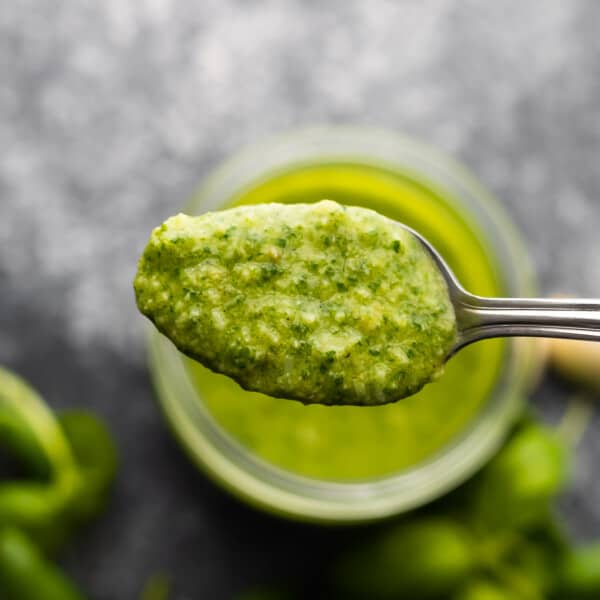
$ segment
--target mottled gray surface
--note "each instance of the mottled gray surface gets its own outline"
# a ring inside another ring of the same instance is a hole
[[[545,292],[562,291],[600,296],[600,168],[600,7],[596,1],[524,0],[304,1],[190,0],[3,0],[0,11],[0,360],[27,376],[55,406],[90,406],[108,419],[118,438],[123,462],[113,504],[105,518],[85,534],[66,558],[68,569],[97,600],[134,599],[148,575],[163,568],[175,578],[177,599],[226,599],[246,584],[301,570],[311,577],[341,534],[275,521],[236,504],[195,472],[171,440],[154,405],[144,362],[140,320],[135,313],[130,284],[137,256],[152,226],[177,209],[201,179],[224,157],[241,146],[288,128],[318,123],[355,123],[381,126],[417,136],[458,156],[499,196],[526,236]],[[575,490],[566,503],[574,526],[581,536],[600,535],[600,444],[593,439],[600,426],[597,418],[580,451]],[[548,381],[536,398],[548,416],[558,414],[566,391]]]

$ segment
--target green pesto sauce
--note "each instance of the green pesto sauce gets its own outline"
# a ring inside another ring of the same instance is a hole
[[[428,385],[418,393],[397,403],[373,407],[305,405],[295,402],[283,402],[270,396],[243,390],[230,378],[214,373],[193,360],[183,358],[201,401],[217,423],[237,441],[266,462],[298,474],[328,480],[360,480],[402,471],[430,457],[457,436],[480,411],[497,382],[504,358],[505,343],[501,340],[487,340],[463,349],[447,363],[443,376],[433,385]],[[422,233],[441,253],[467,288],[482,295],[501,295],[503,291],[489,250],[482,242],[477,228],[453,208],[452,198],[424,182],[376,167],[354,164],[321,164],[279,173],[232,198],[230,204],[316,202],[326,197],[346,205],[361,205],[408,225]]]
[[[456,338],[455,316],[443,277],[420,241],[403,227],[373,211],[360,207],[346,207],[329,200],[310,204],[265,204],[239,207],[195,217],[177,215],[155,229],[140,262],[135,284],[138,306],[179,349],[215,371],[231,376],[244,388],[279,397],[293,398],[306,403],[371,405],[391,402],[412,394],[441,373],[443,363]]]

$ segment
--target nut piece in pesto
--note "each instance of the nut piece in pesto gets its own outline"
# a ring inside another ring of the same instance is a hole
[[[443,277],[418,239],[401,226],[371,210],[345,206],[326,200],[313,204],[269,204],[244,206],[197,216],[176,215],[154,230],[141,259],[134,285],[139,309],[184,353],[217,372],[228,375],[246,389],[306,403],[372,405],[392,402],[415,393],[441,373],[444,361],[456,338],[456,318]]]

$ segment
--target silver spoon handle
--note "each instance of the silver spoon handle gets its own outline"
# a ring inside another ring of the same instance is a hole
[[[460,333],[457,349],[478,340],[487,338],[512,336],[568,338],[600,341],[600,299],[530,299],[508,298],[485,298],[463,293],[455,304]]]

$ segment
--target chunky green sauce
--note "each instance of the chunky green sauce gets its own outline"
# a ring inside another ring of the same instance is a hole
[[[269,396],[243,390],[230,378],[214,373],[193,360],[184,359],[199,399],[221,428],[255,455],[274,465],[301,475],[328,480],[357,480],[385,475],[409,468],[433,455],[457,436],[480,411],[497,382],[504,357],[504,341],[487,340],[463,349],[446,365],[444,375],[433,385],[428,385],[415,395],[396,403],[374,407],[304,405],[297,402],[284,402]],[[454,208],[452,198],[426,183],[422,184],[409,176],[362,164],[320,164],[279,173],[231,198],[231,205],[265,203],[316,202],[326,197],[347,205],[361,205],[408,225],[422,233],[438,249],[467,288],[482,295],[502,295],[503,290],[488,248],[483,244],[476,226]]]
[[[177,215],[155,230],[141,260],[135,285],[139,308],[184,352],[212,369],[230,376],[247,389],[310,403],[333,404],[383,404],[413,394],[438,375],[456,337],[455,317],[442,275],[418,239],[402,227],[375,212],[361,207],[345,207],[330,200],[311,204],[268,204],[240,207],[195,217]]]

